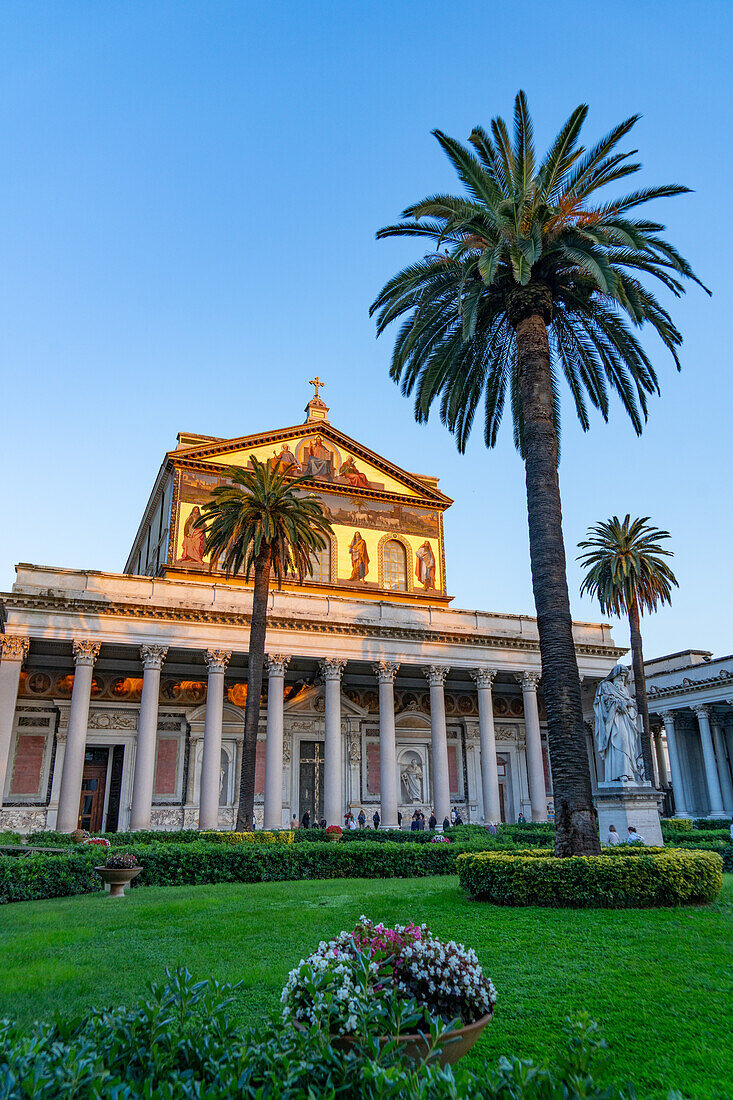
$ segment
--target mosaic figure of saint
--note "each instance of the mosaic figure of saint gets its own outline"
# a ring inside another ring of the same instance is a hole
[[[422,585],[425,590],[431,589],[435,589],[436,562],[435,557],[429,542],[426,540],[416,551],[416,559],[415,574],[418,581]]]
[[[194,506],[184,525],[181,560],[202,564],[204,551],[205,535],[203,528],[197,528],[196,523],[201,514],[198,506]]]
[[[341,466],[339,472],[339,476],[347,479],[350,485],[357,487],[369,487],[369,483],[364,473],[357,470],[353,457],[349,456],[345,462]]]
[[[283,443],[280,453],[273,452],[273,456],[270,460],[271,467],[282,472],[290,472],[295,468],[300,468],[295,456],[289,447],[287,443]]]
[[[349,548],[352,565],[352,572],[349,580],[364,580],[367,576],[369,564],[369,559],[366,543],[359,531],[356,531]]]

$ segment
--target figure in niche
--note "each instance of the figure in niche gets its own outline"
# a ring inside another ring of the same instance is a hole
[[[349,456],[345,462],[340,466],[339,476],[346,479],[350,485],[357,487],[369,487],[369,483],[365,475],[361,472],[357,470],[353,457]]]
[[[352,572],[349,579],[363,581],[366,577],[368,573],[369,559],[366,543],[359,531],[356,531],[349,548],[352,565]]]
[[[299,469],[299,465],[295,456],[289,447],[287,443],[284,443],[279,454],[273,450],[273,456],[270,460],[270,465],[273,470],[278,470],[281,472],[295,472],[293,468]]]
[[[412,758],[401,770],[400,778],[404,802],[411,803],[422,801],[422,782],[423,772],[419,762],[416,758]]]
[[[322,439],[319,435],[314,442],[310,443],[307,453],[307,461],[304,475],[320,478],[332,479],[334,475],[334,457],[332,452],[324,446]]]
[[[424,590],[435,589],[436,560],[429,542],[426,540],[416,551],[416,563],[415,572],[417,580],[422,585]]]
[[[204,529],[196,527],[196,523],[200,518],[201,513],[198,506],[194,506],[184,525],[181,560],[199,564],[203,564],[203,559],[205,536]]]

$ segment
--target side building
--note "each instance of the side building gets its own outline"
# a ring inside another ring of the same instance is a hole
[[[225,483],[232,465],[246,466],[253,455],[309,480],[333,520],[333,537],[302,585],[291,579],[270,594],[267,671],[256,757],[256,815],[259,826],[280,827],[305,813],[339,824],[347,811],[379,812],[384,827],[434,809],[440,821],[456,805],[466,821],[544,819],[552,815],[552,778],[546,743],[537,627],[534,618],[451,608],[446,575],[442,517],[452,502],[439,488],[437,478],[403,470],[331,426],[325,403],[316,395],[299,425],[230,440],[185,434],[164,458],[122,574],[19,565],[12,591],[2,594],[0,685],[0,829],[110,830],[232,827],[235,820],[244,725],[251,588],[241,577],[227,578],[206,555],[196,518],[214,486]],[[596,686],[621,656],[607,625],[575,623],[574,634],[589,724]]]

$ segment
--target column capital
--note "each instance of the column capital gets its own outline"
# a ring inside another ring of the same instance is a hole
[[[674,727],[675,711],[674,709],[664,709],[657,712],[663,721],[665,728]]]
[[[702,704],[698,704],[693,706],[692,708],[697,718],[709,719],[710,715],[710,706]]]
[[[442,686],[450,670],[450,666],[444,666],[432,665],[423,667],[422,671],[430,686]]]
[[[389,683],[393,684],[397,672],[400,666],[399,662],[379,661],[372,666],[379,683]]]
[[[228,651],[221,649],[207,649],[205,652],[205,657],[207,664],[209,673],[216,672],[224,672],[232,655],[232,651]]]
[[[168,647],[155,644],[143,644],[140,648],[140,656],[144,669],[160,670],[168,652]]]
[[[541,679],[541,672],[533,670],[527,670],[515,674],[515,678],[521,685],[522,691],[531,691],[535,692]]]
[[[319,668],[324,680],[341,680],[343,672],[347,664],[347,659],[335,658],[323,658],[319,664]]]
[[[476,683],[478,687],[491,687],[497,674],[497,670],[489,668],[478,668],[470,671],[470,676]]]
[[[98,658],[101,643],[93,642],[89,640],[78,639],[73,641],[73,655],[76,666],[93,666]]]
[[[16,661],[23,662],[28,655],[30,639],[26,636],[8,634],[0,636],[0,656],[3,661]]]
[[[267,654],[265,657],[265,664],[266,670],[269,676],[284,676],[286,670],[291,659],[290,655],[276,654]]]

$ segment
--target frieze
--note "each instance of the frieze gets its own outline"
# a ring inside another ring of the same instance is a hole
[[[377,637],[390,640],[413,641],[424,647],[426,641],[436,644],[463,645],[473,648],[494,648],[539,653],[539,640],[503,635],[483,635],[466,632],[434,631],[424,628],[395,627],[373,624],[325,622],[321,620],[288,618],[271,615],[267,618],[270,631],[282,630],[340,636]],[[6,608],[26,611],[39,610],[81,613],[88,618],[90,614],[145,620],[234,626],[239,629],[251,623],[251,615],[240,611],[227,612],[179,607],[160,607],[111,601],[109,603],[96,600],[82,601],[54,596],[33,596],[14,593],[1,593]],[[620,657],[627,652],[626,648],[575,643],[576,652],[585,656]]]
[[[87,720],[87,727],[94,729],[129,730],[137,730],[138,716],[136,711],[118,712],[99,711],[91,710]]]

